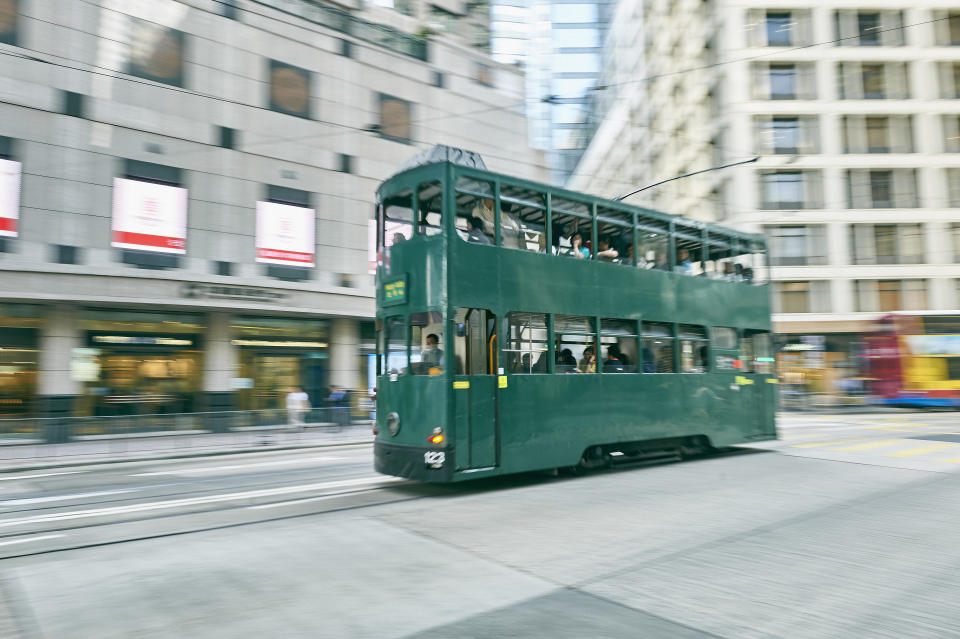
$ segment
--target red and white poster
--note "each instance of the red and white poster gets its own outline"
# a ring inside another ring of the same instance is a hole
[[[0,236],[17,237],[18,233],[22,166],[19,162],[0,159]]]
[[[112,246],[129,249],[178,254],[186,254],[187,189],[130,179],[114,178],[112,237]]]
[[[314,267],[315,235],[315,213],[313,209],[272,202],[259,201],[257,205],[256,218],[256,261],[263,263],[278,264],[291,266]]]

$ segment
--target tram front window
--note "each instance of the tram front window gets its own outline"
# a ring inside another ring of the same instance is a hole
[[[391,317],[386,320],[385,325],[386,346],[385,351],[385,361],[382,369],[386,374],[399,375],[406,373],[407,367],[407,356],[405,322],[401,317]]]
[[[443,326],[442,315],[438,312],[424,312],[410,314],[410,370],[412,375],[442,375],[444,364]]]

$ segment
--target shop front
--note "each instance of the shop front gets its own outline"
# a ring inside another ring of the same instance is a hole
[[[324,319],[301,319],[270,317],[235,316],[232,323],[233,343],[239,350],[239,374],[234,380],[237,407],[242,410],[258,410],[283,409],[287,395],[293,387],[301,386],[308,395],[311,406],[321,407],[328,396],[329,374],[329,345],[330,323]]]
[[[34,305],[0,303],[0,419],[30,416],[35,409],[37,390],[37,376],[39,365],[39,334],[42,323],[43,307]]]
[[[83,330],[83,346],[73,350],[72,373],[74,380],[82,384],[83,390],[77,406],[77,414],[85,416],[109,416],[187,413],[199,410],[198,398],[202,389],[204,320],[201,314],[174,313],[103,309],[86,309],[81,312],[80,324]]]

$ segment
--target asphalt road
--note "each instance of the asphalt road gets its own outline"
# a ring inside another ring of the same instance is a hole
[[[369,445],[62,468],[0,476],[0,638],[217,637],[670,637],[960,637],[960,418],[951,413],[871,415],[787,415],[780,420],[782,439],[698,460],[619,468],[574,479],[536,474],[456,486],[425,486],[373,474]]]

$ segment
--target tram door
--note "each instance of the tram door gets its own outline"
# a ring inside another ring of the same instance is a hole
[[[453,382],[456,417],[456,469],[461,470],[494,467],[497,462],[497,394],[498,390],[497,333],[497,322],[494,314],[484,309],[458,309],[455,318],[455,344],[456,374]]]

